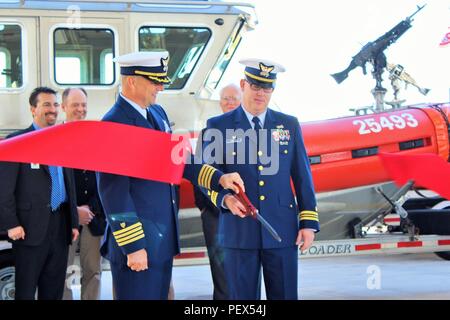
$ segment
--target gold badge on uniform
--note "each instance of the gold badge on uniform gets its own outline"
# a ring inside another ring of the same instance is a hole
[[[125,222],[121,222],[123,223],[120,223],[121,228],[125,228],[126,227],[126,223]]]

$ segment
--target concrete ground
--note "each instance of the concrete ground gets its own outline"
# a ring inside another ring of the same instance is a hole
[[[450,261],[443,260],[432,253],[422,253],[420,254],[404,254],[315,258],[309,259],[301,259],[299,265],[299,283],[298,287],[300,299],[309,300],[322,299],[329,300],[354,299],[358,300],[385,299],[450,299]],[[205,300],[212,299],[212,282],[208,265],[198,266],[178,266],[173,269],[173,279],[175,290],[175,298],[181,300]],[[112,299],[111,272],[105,271],[102,276],[102,299]],[[79,290],[74,290],[74,298],[79,299]],[[263,298],[265,298],[265,292],[263,287]]]

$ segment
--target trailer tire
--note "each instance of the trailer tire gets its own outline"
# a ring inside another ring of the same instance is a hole
[[[447,251],[443,252],[435,252],[436,255],[445,260],[450,260],[450,251]]]
[[[12,254],[12,250],[4,250],[0,252],[0,300],[14,300],[15,294],[15,269]]]
[[[450,201],[441,201],[433,206],[432,208],[435,209],[448,209],[450,206]],[[441,258],[445,260],[450,260],[450,251],[445,251],[443,252],[435,252],[436,255]]]

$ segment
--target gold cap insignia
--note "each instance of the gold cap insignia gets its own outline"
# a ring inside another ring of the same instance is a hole
[[[260,74],[262,76],[267,78],[268,77],[269,77],[270,72],[274,70],[275,67],[273,66],[267,66],[262,63],[259,63],[259,67],[261,71]]]
[[[165,59],[163,58],[161,58],[161,64],[163,68],[164,71],[167,71],[169,59],[169,57]]]
[[[120,223],[121,228],[125,228],[126,227],[126,223],[125,222],[121,222],[123,223]]]

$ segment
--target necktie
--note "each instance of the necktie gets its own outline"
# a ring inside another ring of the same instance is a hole
[[[252,122],[255,124],[254,128],[256,135],[256,151],[259,155],[260,150],[259,137],[259,132],[262,128],[261,126],[261,122],[258,117],[253,117]],[[257,161],[259,165],[259,157],[257,157]]]
[[[252,120],[252,121],[254,124],[254,129],[256,133],[257,149],[259,153],[260,147],[260,143],[259,138],[260,140],[259,134],[259,130],[261,130],[262,129],[260,119],[256,116],[254,116]]]
[[[260,120],[257,116],[254,116],[252,120],[252,121],[254,124],[254,130],[258,130],[262,129],[261,125]]]
[[[150,111],[148,109],[146,110],[147,118],[148,122],[151,124],[154,129],[154,130],[158,130],[158,125],[157,127],[156,122],[153,117]]]
[[[65,199],[64,198],[63,189],[60,182],[59,177],[58,171],[57,167],[53,166],[48,166],[52,182],[51,197],[51,204],[52,210],[54,210],[58,208]]]

